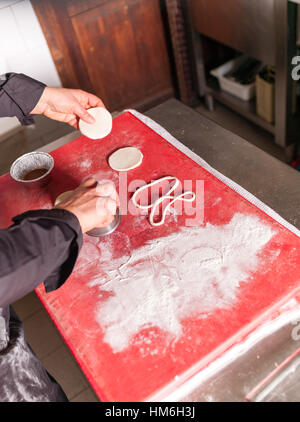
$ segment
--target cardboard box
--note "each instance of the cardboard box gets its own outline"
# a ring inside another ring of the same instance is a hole
[[[274,123],[275,117],[275,82],[269,82],[265,80],[258,74],[256,76],[256,111],[259,116],[265,120],[270,123]]]

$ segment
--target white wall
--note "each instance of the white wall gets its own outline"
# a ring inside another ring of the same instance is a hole
[[[41,81],[50,86],[61,86],[61,82],[39,23],[31,4],[29,0],[0,0],[0,74],[11,72],[23,73]],[[3,134],[19,126],[17,118],[0,118],[0,137],[3,138]]]

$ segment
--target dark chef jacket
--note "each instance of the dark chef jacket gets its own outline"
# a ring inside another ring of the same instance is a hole
[[[74,214],[62,209],[29,211],[13,218],[13,223],[10,227],[0,230],[0,402],[39,401],[67,401],[65,394],[60,387],[44,368],[26,341],[22,324],[10,304],[34,290],[43,281],[47,292],[53,291],[62,285],[70,275],[82,244],[82,234],[78,219]],[[9,116],[17,116],[22,124],[32,124],[32,116],[28,115],[37,103],[43,92],[45,85],[24,75],[11,73],[0,76],[0,117]]]

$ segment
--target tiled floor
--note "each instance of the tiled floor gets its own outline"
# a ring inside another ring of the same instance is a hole
[[[43,116],[35,116],[35,126],[23,127],[20,131],[0,141],[0,174],[3,174],[9,171],[10,166],[16,158],[23,154],[37,149],[73,131],[74,129],[68,125],[51,120]]]
[[[99,401],[72,355],[34,292],[25,297],[12,305],[24,323],[27,338],[35,352],[47,369],[61,385],[70,401],[83,402]],[[20,132],[8,139],[0,142],[0,174],[5,173],[14,159],[24,153],[38,148],[72,131],[67,125],[57,123],[42,117],[37,119],[35,130],[30,129]],[[230,130],[236,133],[285,162],[285,157],[281,150],[274,145],[270,135],[232,112],[221,105],[217,105],[216,110],[212,113],[208,112],[203,106],[198,107],[198,111]]]
[[[60,335],[35,293],[33,292],[13,304],[13,306],[18,315],[23,322],[27,339],[33,349],[47,370],[57,381],[60,384],[70,401],[78,402],[82,401],[95,402],[99,400],[93,391],[85,377]]]

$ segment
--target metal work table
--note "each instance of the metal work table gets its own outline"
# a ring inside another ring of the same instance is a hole
[[[300,177],[298,172],[286,164],[281,162],[243,139],[204,117],[175,99],[171,99],[159,105],[145,113],[171,133],[177,139],[190,148],[213,167],[237,183],[260,199],[293,225],[300,229]],[[284,325],[279,327],[269,335],[253,345],[237,359],[223,368],[219,372],[203,382],[177,400],[188,401],[243,401],[247,393],[252,389],[280,364],[300,347],[300,340],[294,341],[291,334],[294,327],[291,321],[287,321]],[[272,398],[278,401],[300,401],[300,363],[294,374],[288,390],[281,391]],[[78,137],[80,133],[76,131],[40,149],[48,152]]]

